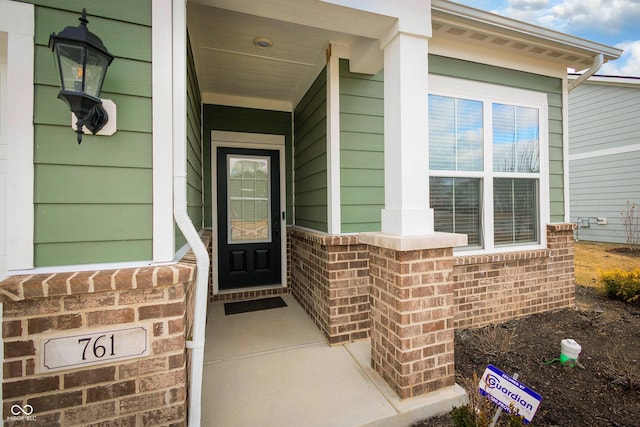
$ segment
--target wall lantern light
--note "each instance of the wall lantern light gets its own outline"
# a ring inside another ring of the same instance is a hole
[[[57,97],[64,101],[77,118],[76,129],[78,144],[82,142],[83,126],[87,127],[94,135],[108,122],[108,115],[102,105],[100,95],[107,69],[115,57],[109,53],[99,37],[89,31],[87,27],[86,10],[82,9],[82,15],[79,19],[80,23],[79,27],[66,27],[57,34],[51,34],[49,41],[49,46],[53,51],[61,89]]]

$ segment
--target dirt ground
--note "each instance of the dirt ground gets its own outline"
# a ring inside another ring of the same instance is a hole
[[[531,426],[640,426],[640,307],[618,302],[599,295],[594,288],[576,286],[576,309],[568,309],[558,312],[535,315],[501,325],[475,330],[463,330],[456,333],[455,354],[455,365],[458,384],[470,383],[474,373],[481,375],[490,363],[508,374],[518,373],[521,382],[542,396],[542,400]],[[559,357],[561,339],[572,338],[583,347],[579,361],[584,368],[564,366],[558,362],[544,363]],[[415,427],[437,427],[451,426],[448,415],[421,421]]]

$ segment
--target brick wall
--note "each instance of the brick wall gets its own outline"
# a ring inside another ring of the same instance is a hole
[[[371,364],[374,369],[391,385],[401,398],[410,398],[431,392],[454,384],[454,316],[452,276],[451,272],[453,265],[452,248],[399,251],[374,246],[370,246],[370,257],[372,288]]]
[[[195,266],[188,254],[182,262],[174,265],[131,269],[13,276],[0,283],[0,300],[3,304],[4,373],[3,388],[3,413],[5,422],[13,405],[32,405],[37,423],[28,421],[23,425],[69,426],[84,425],[152,426],[187,425],[187,381],[185,335],[192,326],[188,306],[192,304],[191,291],[195,278]],[[52,337],[82,335],[106,328],[118,328],[124,325],[149,326],[149,354],[143,357],[51,372],[39,373],[39,343]]]
[[[555,310],[574,306],[575,300],[575,288],[573,254],[573,236],[574,224],[552,224],[547,226],[547,249],[488,255],[454,257],[453,280],[454,288],[455,328],[460,329],[502,322],[540,312]],[[332,344],[338,344],[368,337],[370,308],[369,303],[368,264],[369,250],[367,245],[358,244],[358,237],[353,235],[333,236],[296,227],[289,227],[287,236],[289,283],[290,290]]]
[[[210,295],[210,302],[219,301],[223,301],[227,302],[236,301],[240,301],[256,299],[289,293],[289,288],[277,285],[274,287],[268,287],[249,290],[233,291],[227,291],[213,295]]]
[[[332,236],[296,227],[289,227],[287,235],[289,284],[292,293],[327,338],[332,345],[348,342],[368,337],[370,325],[369,277],[368,250],[366,245],[358,244],[358,236],[354,235]]]
[[[547,226],[547,249],[500,254],[473,256],[460,256],[455,258],[454,273],[455,329],[486,326],[487,324],[498,323],[536,313],[573,307],[575,303],[575,290],[573,233],[575,224],[553,224]]]

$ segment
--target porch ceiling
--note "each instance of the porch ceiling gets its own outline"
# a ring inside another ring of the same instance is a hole
[[[326,50],[330,42],[350,45],[357,37],[352,34],[288,22],[200,4],[188,3],[189,34],[192,42],[200,87],[204,102],[221,102],[231,105],[235,104],[268,102],[271,108],[289,110],[326,62]],[[265,37],[273,42],[273,46],[265,49],[253,45],[256,37]]]
[[[346,45],[345,52],[357,45],[374,46],[376,40],[386,37],[397,22],[397,18],[336,5],[340,3],[351,4],[346,0],[264,0],[260,1],[224,0],[189,0],[187,6],[188,28],[194,55],[203,102],[291,111],[326,62],[326,49],[330,43]],[[620,57],[621,51],[617,49],[454,3],[447,0],[432,0],[432,23],[433,37],[482,46],[495,52],[520,55],[581,70],[591,66],[594,56],[602,52],[605,62]],[[266,37],[274,43],[268,50],[256,47],[253,42],[256,37]]]

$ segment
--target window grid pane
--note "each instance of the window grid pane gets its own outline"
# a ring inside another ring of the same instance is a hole
[[[493,167],[495,172],[538,173],[540,169],[539,140],[539,124],[538,109],[500,104],[493,104]]]
[[[436,231],[467,234],[468,238],[468,246],[475,247],[482,247],[481,208],[481,192],[482,180],[474,178],[457,178],[431,177],[430,182],[430,204],[434,211],[434,227]]]
[[[495,178],[493,184],[494,192],[494,241],[496,246],[538,242],[539,238],[538,223],[538,190],[537,179]]]
[[[429,108],[430,170],[483,171],[483,102],[435,95],[429,95]]]
[[[269,159],[264,157],[234,156],[230,155],[228,159],[228,199],[229,243],[264,242],[270,241],[270,222],[269,203],[270,197],[268,184],[270,179]]]

